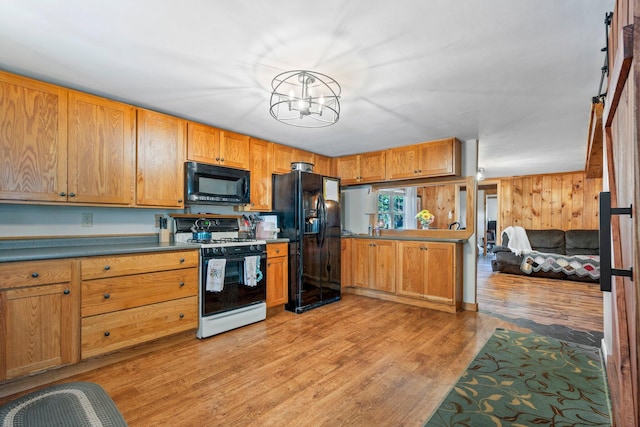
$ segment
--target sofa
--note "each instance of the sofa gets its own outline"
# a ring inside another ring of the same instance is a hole
[[[557,254],[562,256],[557,258],[566,259],[577,255],[596,256],[590,257],[599,269],[599,230],[569,230],[565,231],[556,229],[538,230],[525,230],[534,254],[541,256],[545,254]],[[503,231],[501,246],[494,246],[493,251],[496,257],[492,264],[493,271],[514,274],[557,279],[581,281],[595,283],[599,283],[599,270],[597,279],[589,275],[568,274],[560,268],[555,269],[542,269],[525,272],[522,267],[526,254],[517,255],[508,248],[508,236]],[[533,262],[530,256],[528,262]],[[551,255],[549,259],[555,256]]]

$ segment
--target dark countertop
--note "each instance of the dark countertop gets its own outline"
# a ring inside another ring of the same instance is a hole
[[[469,240],[468,238],[462,237],[458,238],[442,237],[425,237],[409,236],[389,235],[385,236],[383,235],[379,236],[364,234],[352,234],[350,235],[343,235],[342,238],[367,239],[387,240],[408,241],[440,242],[459,243],[463,243]]]
[[[157,235],[143,236],[101,237],[52,238],[15,240],[0,241],[0,262],[9,262],[82,257],[91,256],[126,254],[148,252],[155,252],[179,250],[196,250],[200,247],[195,244],[176,243],[172,242],[164,243],[159,242]]]

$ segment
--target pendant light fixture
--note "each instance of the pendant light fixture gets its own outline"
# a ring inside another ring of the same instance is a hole
[[[312,128],[330,126],[338,121],[340,114],[340,106],[339,99],[342,87],[332,78],[320,73],[304,70],[295,70],[279,74],[272,81],[272,92],[270,102],[270,114],[277,120],[293,126]]]

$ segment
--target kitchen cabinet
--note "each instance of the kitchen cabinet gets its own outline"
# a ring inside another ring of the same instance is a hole
[[[392,240],[372,239],[353,239],[352,244],[353,280],[353,286],[394,293],[395,291],[395,279],[396,241]]]
[[[136,196],[136,205],[143,207],[155,207],[180,208],[184,206],[183,198],[184,190],[184,161],[186,157],[185,147],[186,133],[186,121],[175,117],[143,109],[137,109],[137,116],[138,131],[137,135]]]
[[[457,312],[461,307],[462,293],[462,286],[461,263],[461,245],[445,242],[399,241],[397,255],[397,294],[426,300],[443,305],[445,311]]]
[[[459,176],[461,171],[461,142],[455,138],[445,139],[389,149],[386,156],[386,180],[392,180],[444,176]]]
[[[353,285],[352,274],[353,265],[352,262],[352,243],[353,239],[342,237],[341,240],[341,285],[344,287]]]
[[[317,154],[315,154],[313,162],[314,164],[314,173],[318,174],[332,177],[336,175],[333,169],[332,164],[332,158],[328,157]]]
[[[82,289],[81,310],[81,358],[85,359],[180,332],[198,328],[198,267],[199,253],[195,250],[82,258],[81,263],[81,285]]]
[[[273,150],[273,144],[259,139],[251,138],[250,143],[249,157],[250,183],[250,198],[251,202],[248,209],[254,211],[270,211],[272,204],[272,172]]]
[[[314,153],[302,150],[292,148],[292,147],[274,143],[273,146],[273,167],[272,172],[275,174],[285,174],[291,172],[291,163],[296,162],[305,162],[314,164]]]
[[[338,176],[341,180],[341,185],[355,184],[385,181],[385,151],[372,152],[340,157],[337,160],[336,171]]]
[[[222,130],[209,126],[193,122],[187,123],[187,160],[219,165],[241,169],[249,169],[249,138],[248,136]]]
[[[68,169],[67,202],[90,203],[128,206],[133,204],[135,156],[135,129],[136,123],[135,110],[133,106],[70,90],[68,110]]]
[[[0,199],[13,200],[54,202],[66,202],[67,196],[67,90],[61,87],[40,82],[0,71],[0,160]]]
[[[288,302],[288,243],[269,243],[267,247],[267,308],[283,305]]]
[[[4,263],[0,264],[0,353],[0,381],[14,378],[46,369],[77,362],[79,358],[79,307],[80,295],[77,277],[77,261],[68,259]]]

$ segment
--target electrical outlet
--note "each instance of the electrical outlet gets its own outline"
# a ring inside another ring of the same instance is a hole
[[[164,215],[160,214],[155,214],[155,227],[160,229],[161,221],[164,217]]]
[[[91,213],[82,213],[81,216],[81,226],[84,227],[92,227],[93,225],[93,214]]]

